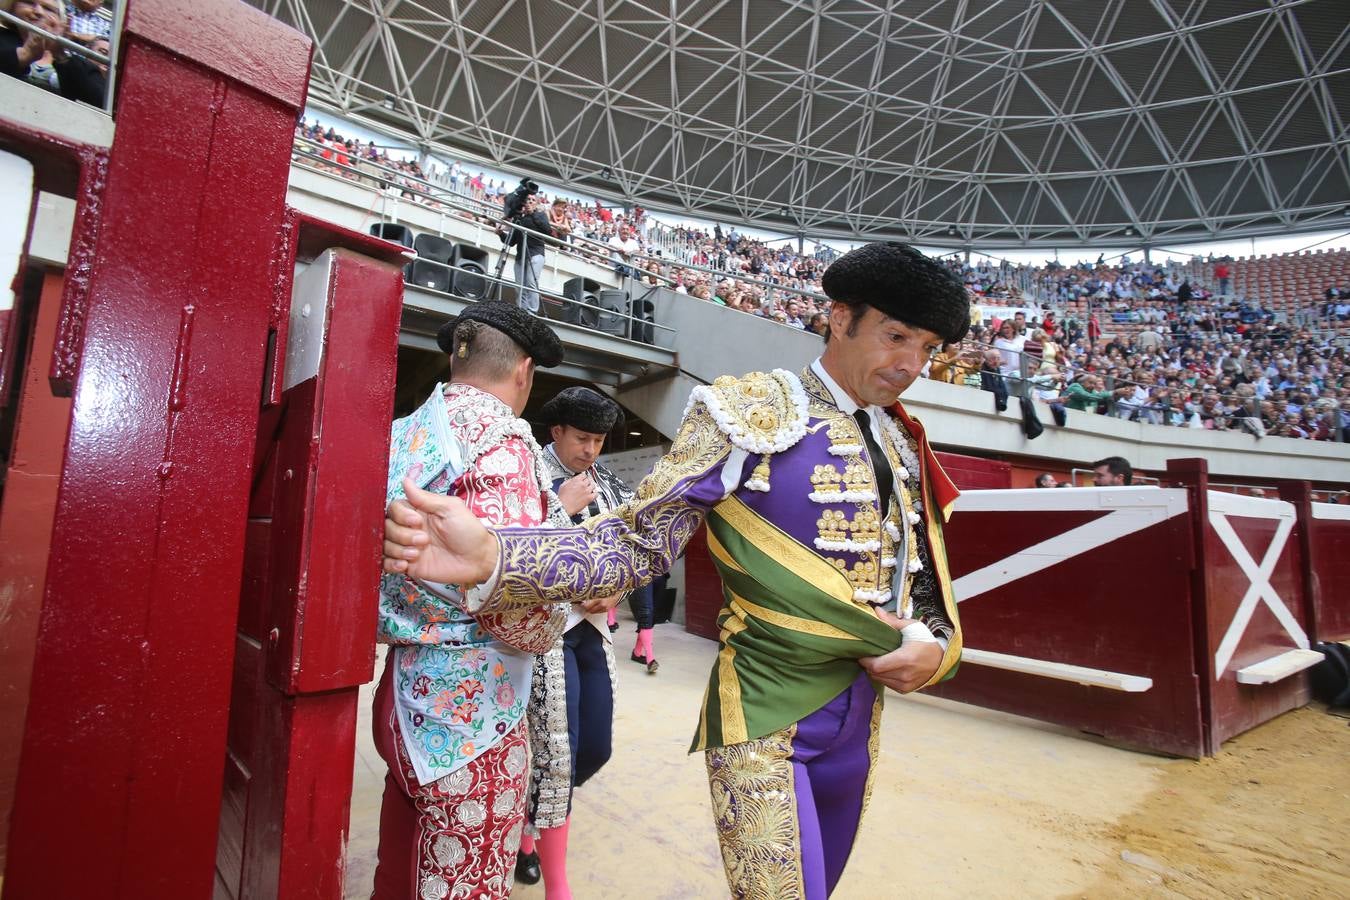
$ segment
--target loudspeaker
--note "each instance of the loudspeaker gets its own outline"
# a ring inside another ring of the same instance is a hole
[[[423,233],[416,236],[413,246],[419,258],[413,261],[410,281],[420,286],[443,292],[449,292],[451,285],[451,273],[447,266],[452,262],[454,246],[450,241],[432,234]]]
[[[481,300],[486,296],[488,287],[486,276],[488,252],[472,245],[454,244],[452,264],[457,268],[451,272],[451,282],[450,291],[459,296],[472,300]]]
[[[564,282],[563,294],[568,302],[563,303],[546,295],[542,295],[542,306],[547,316],[558,320],[591,328],[597,327],[599,315],[598,306],[598,294],[602,285],[591,279],[577,277]]]
[[[414,247],[414,239],[412,229],[402,224],[384,222],[372,225],[369,232],[373,235],[409,248]]]
[[[419,257],[430,259],[449,264],[454,257],[455,245],[447,239],[428,233],[423,233],[416,236],[413,246]]]
[[[631,314],[633,318],[631,322],[630,338],[647,344],[654,344],[654,304],[649,300],[633,300]]]
[[[603,289],[598,293],[598,304],[600,308],[599,319],[596,327],[601,331],[620,336],[628,336],[629,326],[629,293],[623,290]]]
[[[414,238],[412,230],[404,225],[395,223],[383,222],[374,224],[370,228],[371,234],[389,241],[400,244],[407,248],[413,248]],[[403,267],[405,282],[413,282],[413,267],[411,262]]]

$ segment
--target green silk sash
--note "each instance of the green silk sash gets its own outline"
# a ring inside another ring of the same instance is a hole
[[[883,655],[900,647],[900,634],[865,606],[852,601],[853,588],[840,570],[757,514],[733,495],[715,507],[707,517],[709,549],[723,582],[725,604],[718,617],[720,650],[711,674],[691,752],[743,742],[771,734],[822,708],[860,675],[859,657]]]

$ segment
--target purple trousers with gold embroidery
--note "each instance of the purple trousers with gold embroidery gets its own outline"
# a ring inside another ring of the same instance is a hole
[[[706,751],[714,815],[731,895],[738,900],[772,899],[823,900],[835,889],[850,853],[865,806],[876,753],[881,701],[867,677],[861,671],[858,679],[828,704],[790,727],[759,739]]]

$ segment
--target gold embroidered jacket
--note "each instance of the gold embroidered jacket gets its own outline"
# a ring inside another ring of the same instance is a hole
[[[942,525],[957,494],[929,448],[921,426],[896,405],[879,425],[894,476],[895,497],[879,499],[871,460],[857,422],[843,412],[810,367],[799,376],[782,370],[723,379],[695,390],[672,447],[639,487],[637,497],[617,510],[572,528],[501,529],[498,579],[482,594],[483,609],[491,610],[619,593],[666,571],[710,512],[720,507],[726,522],[763,522],[793,547],[824,563],[846,587],[839,596],[865,610],[873,605],[896,604],[901,614],[924,622],[945,644],[944,659],[928,684],[947,678],[960,659],[961,637],[942,538]],[[756,612],[729,597],[720,621],[754,619]],[[724,623],[723,651],[731,638]]]

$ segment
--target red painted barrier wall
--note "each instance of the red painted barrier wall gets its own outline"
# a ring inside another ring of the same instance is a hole
[[[1011,481],[1012,465],[1005,461],[988,459],[950,452],[938,451],[935,455],[955,485],[961,490],[996,489],[1007,489],[1013,486]]]
[[[18,371],[22,381],[13,446],[4,482],[4,501],[0,511],[0,648],[0,866],[3,866],[26,714],[39,615],[44,587],[52,522],[54,517],[61,462],[70,412],[70,401],[50,394],[47,381],[61,291],[61,275],[52,272],[45,276],[26,366]]]
[[[1310,623],[1314,638],[1319,641],[1350,641],[1350,506],[1338,504],[1312,503],[1307,523],[1309,531],[1309,563],[1313,576],[1310,610]]]
[[[967,648],[1013,657],[1019,665],[1043,662],[1153,680],[1147,691],[1130,692],[975,663],[969,651],[955,679],[929,690],[934,694],[1073,727],[1127,745],[1183,756],[1202,756],[1204,745],[1199,690],[1193,659],[1190,535],[1184,492],[1144,488],[967,492],[960,498],[946,530],[948,553]]]
[[[310,44],[301,36],[235,0],[137,0],[128,4],[117,101],[117,127],[105,174],[81,179],[72,265],[88,263],[63,303],[54,382],[73,385],[71,424],[56,510],[4,883],[6,898],[51,898],[54,878],[77,891],[118,898],[202,898],[210,896],[251,461],[274,285],[272,258],[280,237],[294,121],[304,102]],[[81,257],[86,238],[94,256]]]
[[[1190,495],[1191,522],[1197,554],[1195,576],[1196,667],[1201,679],[1202,699],[1208,729],[1206,751],[1215,754],[1226,740],[1280,714],[1306,704],[1310,696],[1306,673],[1300,672],[1267,684],[1241,683],[1239,671],[1285,653],[1308,648],[1303,560],[1300,548],[1302,527],[1293,503],[1208,490],[1207,466],[1203,459],[1169,460],[1167,475],[1185,486]]]
[[[967,650],[959,676],[932,691],[939,695],[1078,728],[1124,744],[1193,758],[1218,752],[1224,741],[1307,701],[1310,630],[1304,584],[1344,579],[1344,541],[1350,533],[1350,519],[1339,516],[1311,546],[1329,546],[1305,567],[1304,535],[1311,520],[1296,503],[1209,491],[1204,460],[1174,460],[1167,475],[1184,487],[971,492],[961,497],[946,532]],[[1343,594],[1326,593],[1321,608],[1329,622],[1344,623]],[[1161,520],[1130,522],[1152,504],[1167,510]],[[1090,677],[1064,667],[1085,667]]]

